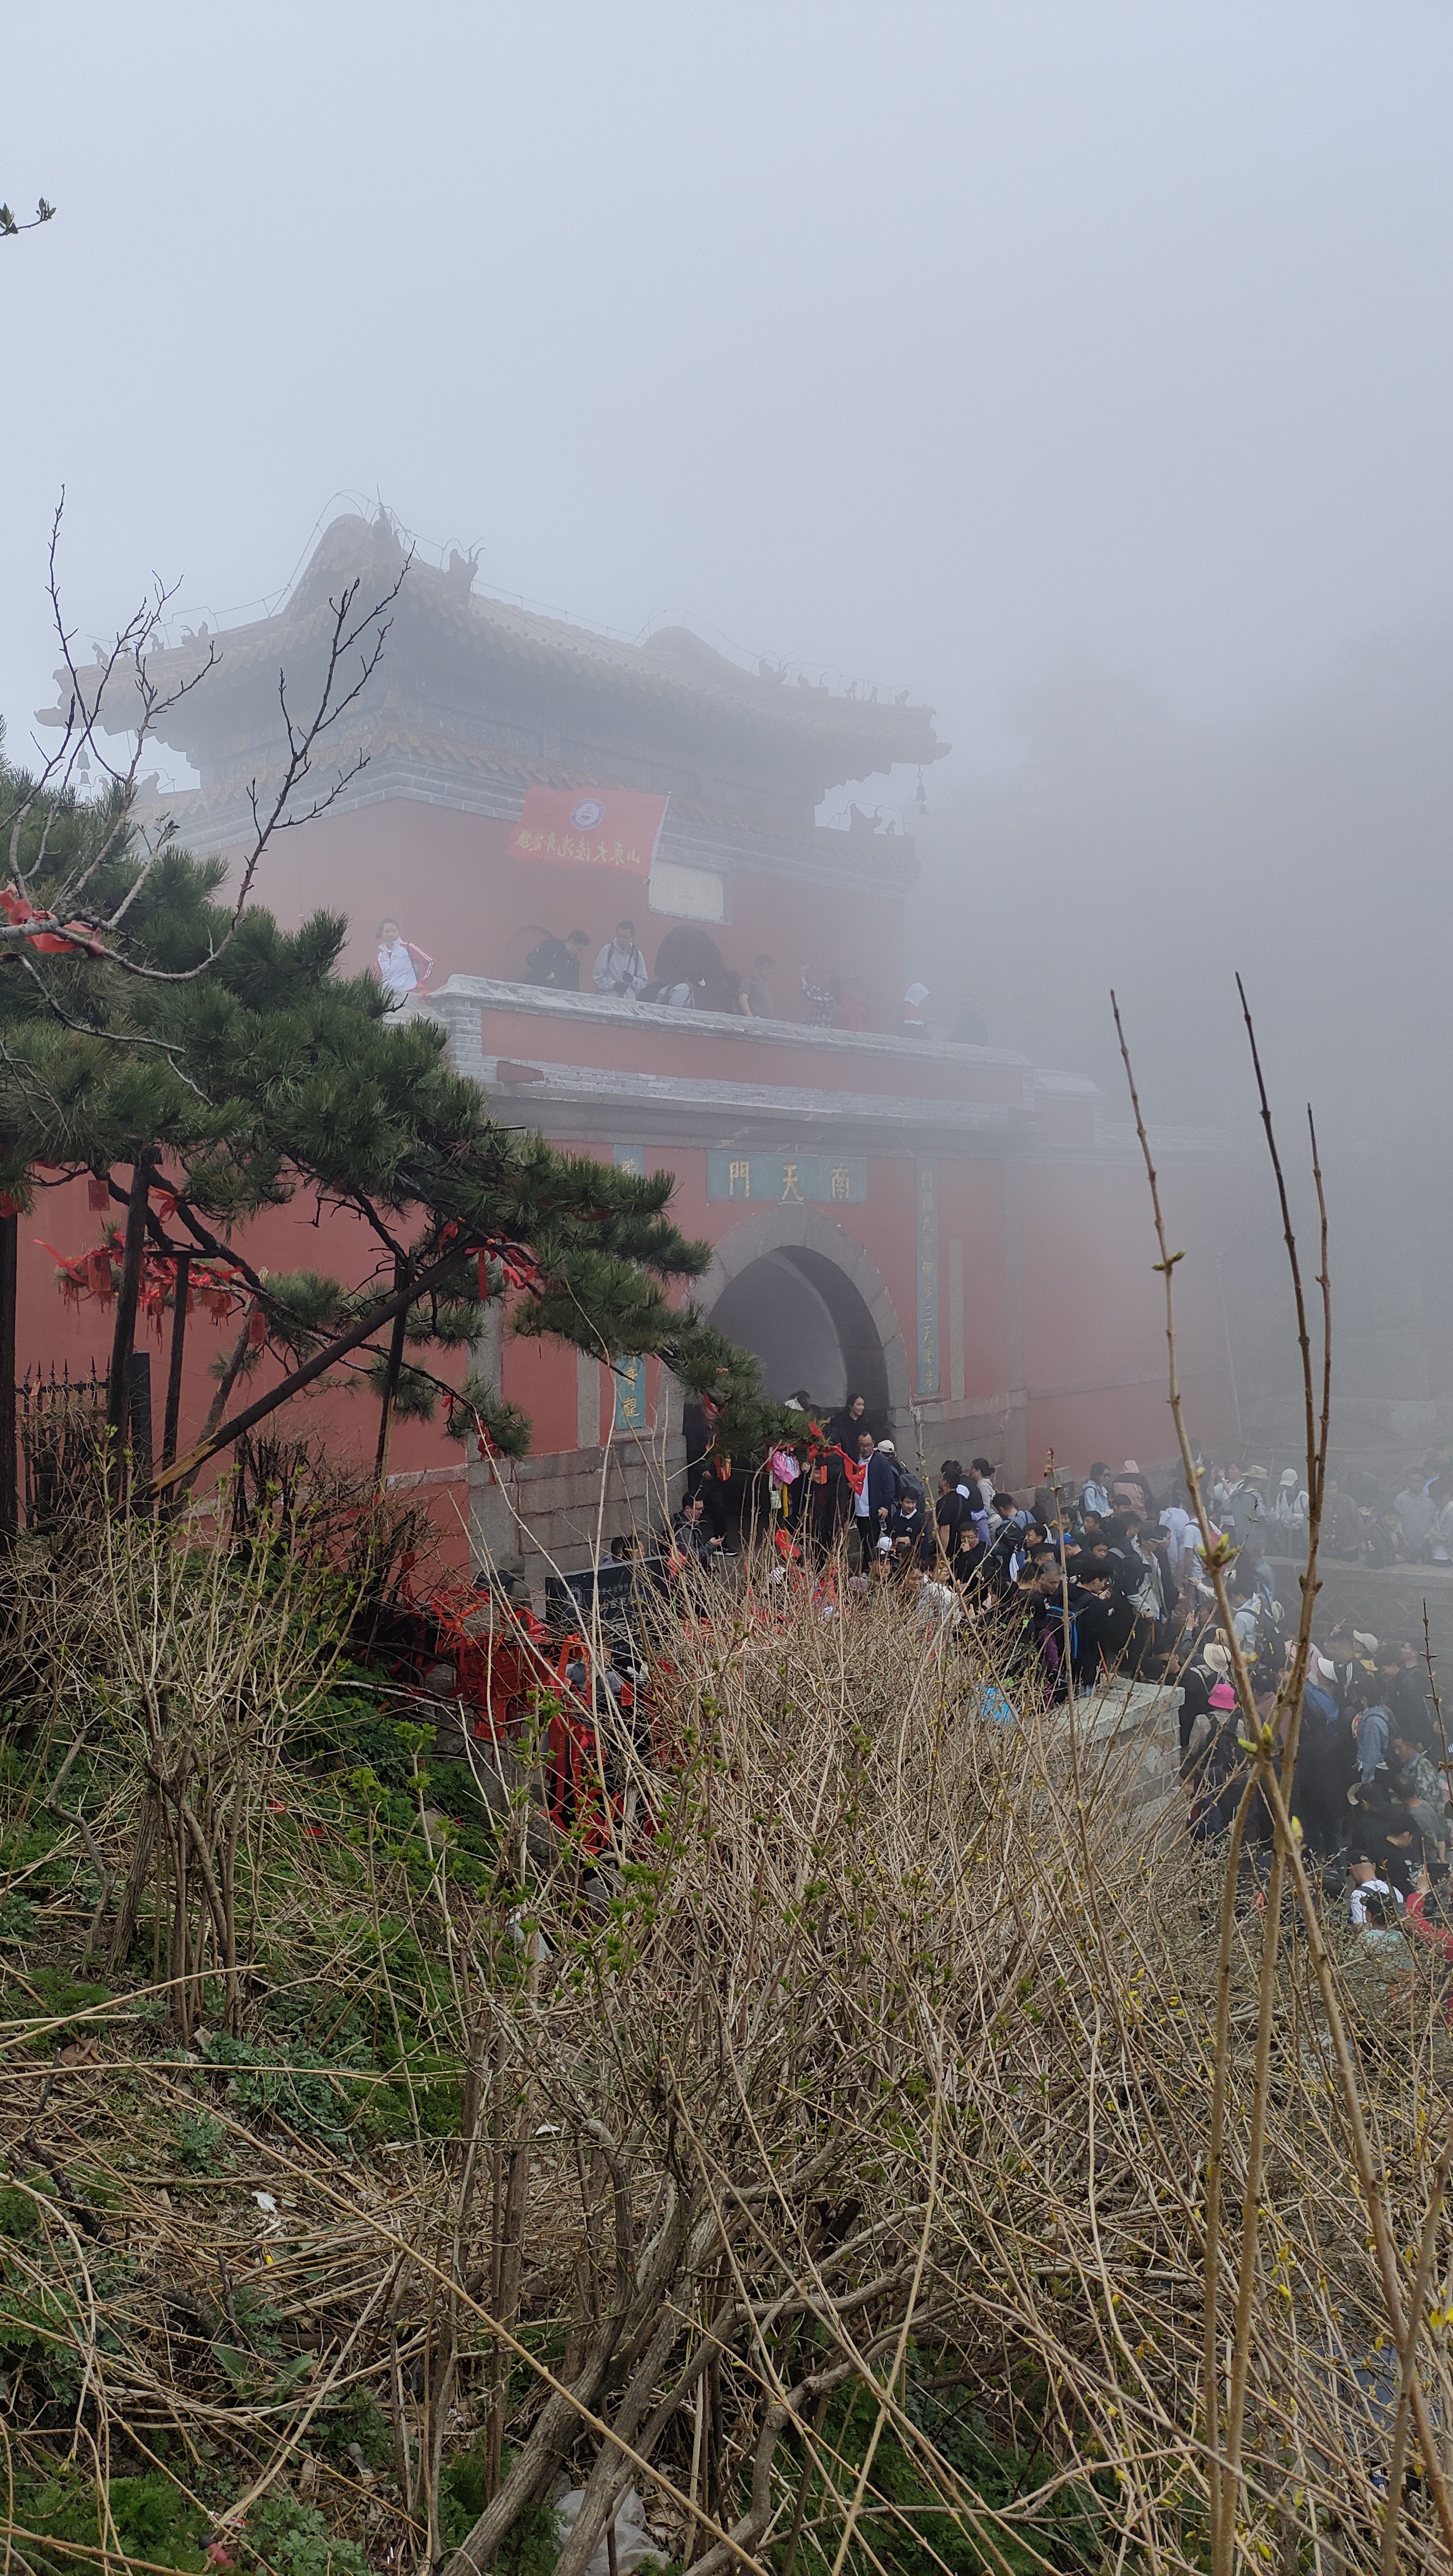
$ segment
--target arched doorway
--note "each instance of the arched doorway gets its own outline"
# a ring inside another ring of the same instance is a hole
[[[840,1269],[800,1246],[761,1254],[732,1279],[712,1311],[711,1321],[733,1341],[762,1359],[764,1392],[779,1399],[804,1386],[818,1406],[836,1410],[850,1391],[863,1393],[874,1421],[884,1420],[889,1408],[887,1373],[880,1344],[865,1303]]]
[[[700,1302],[718,1328],[762,1360],[764,1391],[779,1398],[804,1385],[816,1403],[832,1409],[851,1391],[863,1393],[875,1424],[886,1431],[908,1428],[908,1357],[892,1300],[872,1259],[853,1237],[809,1208],[773,1207],[744,1220],[724,1239],[701,1288]]]
[[[663,988],[682,983],[692,986],[696,1007],[717,1011],[735,1012],[739,978],[729,972],[713,939],[696,924],[680,923],[668,931],[659,944],[654,965],[654,982]]]

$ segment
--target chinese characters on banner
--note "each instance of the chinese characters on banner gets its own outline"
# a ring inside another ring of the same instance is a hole
[[[586,791],[530,787],[526,793],[523,812],[506,848],[509,857],[534,864],[572,865],[597,869],[608,875],[648,879],[655,856],[669,800],[665,795],[608,788]]]
[[[867,1197],[867,1158],[808,1153],[789,1156],[765,1154],[736,1155],[724,1150],[707,1152],[707,1200],[773,1201],[780,1204],[839,1203],[863,1204]]]
[[[644,1431],[646,1427],[645,1359],[641,1354],[628,1358],[615,1360],[612,1366],[615,1400],[615,1431]],[[616,1145],[613,1154],[615,1168],[645,1176],[645,1157],[643,1148]]]
[[[931,1160],[916,1163],[917,1219],[917,1385],[919,1394],[934,1395],[939,1391],[938,1214],[936,1165]]]

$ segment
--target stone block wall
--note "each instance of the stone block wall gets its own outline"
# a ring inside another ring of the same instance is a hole
[[[1179,1686],[1119,1679],[1103,1682],[1093,1694],[1076,1698],[1080,1777],[1087,1784],[1103,1776],[1108,1787],[1112,1782],[1132,1819],[1150,1826],[1179,1806],[1179,1713],[1183,1694]],[[1059,1711],[1068,1725],[1068,1711]]]
[[[521,1569],[533,1598],[542,1601],[547,1574],[582,1570],[608,1554],[611,1537],[635,1531],[643,1541],[660,1532],[680,1505],[685,1483],[685,1447],[679,1431],[644,1445],[622,1442],[528,1457],[516,1462],[470,1462],[469,1491],[472,1550],[479,1571],[507,1567]]]

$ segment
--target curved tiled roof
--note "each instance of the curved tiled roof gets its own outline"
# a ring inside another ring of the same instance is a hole
[[[879,773],[898,763],[925,764],[945,754],[929,709],[850,697],[745,671],[684,628],[670,628],[636,645],[472,591],[472,567],[458,560],[448,572],[413,561],[392,610],[388,660],[414,690],[422,673],[456,700],[497,689],[539,703],[563,696],[607,724],[660,726],[662,719],[746,752],[818,766],[836,781]],[[360,584],[360,606],[388,591],[406,560],[391,522],[347,515],[331,522],[280,613],[212,636],[199,636],[153,655],[149,674],[163,695],[200,671],[210,650],[218,668],[154,728],[159,738],[190,754],[203,739],[215,741],[225,705],[245,739],[274,701],[279,668],[305,673],[325,652],[334,625],[330,602],[350,580]],[[134,684],[121,683],[109,696],[102,718],[113,732],[135,723]]]
[[[339,812],[391,795],[443,802],[460,809],[516,820],[530,785],[601,791],[632,783],[602,769],[590,770],[493,745],[477,746],[448,731],[424,729],[387,697],[372,719],[330,740],[328,771],[347,768],[361,752],[367,764],[339,801]],[[915,843],[906,835],[846,831],[714,803],[708,799],[672,792],[661,854],[711,864],[721,859],[819,875],[876,879],[901,892],[916,876]],[[174,818],[185,841],[200,853],[226,846],[251,828],[247,791],[253,772],[234,770],[194,790],[145,800]],[[255,780],[263,792],[281,771],[263,768]]]

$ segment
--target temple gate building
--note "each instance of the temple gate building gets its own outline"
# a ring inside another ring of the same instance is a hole
[[[1132,1130],[1085,1079],[1000,1047],[900,1028],[914,843],[855,814],[851,829],[821,827],[814,814],[832,788],[942,756],[931,712],[744,670],[682,628],[633,646],[478,594],[472,565],[456,556],[444,571],[413,562],[400,589],[381,666],[330,745],[329,761],[368,760],[328,813],[274,847],[257,892],[290,925],[323,905],[349,914],[348,964],[372,965],[381,923],[393,920],[426,971],[408,1004],[444,1024],[454,1065],[484,1084],[499,1115],[622,1165],[676,1174],[675,1218],[716,1252],[697,1299],[724,1331],[761,1355],[767,1389],[834,1404],[853,1388],[908,1453],[991,1455],[1012,1487],[1038,1480],[1048,1451],[1081,1472],[1093,1456],[1169,1456],[1163,1317],[1142,1167]],[[681,1484],[680,1394],[653,1363],[613,1371],[554,1346],[500,1338],[488,1356],[505,1392],[533,1417],[535,1452],[501,1487],[487,1462],[463,1466],[440,1432],[414,1430],[404,1474],[469,1484],[476,1546],[572,1564]],[[281,765],[280,670],[300,707],[322,672],[331,597],[356,576],[365,602],[395,581],[403,558],[392,522],[336,520],[279,614],[168,650],[152,667],[164,690],[217,648],[217,668],[171,710],[161,734],[197,770],[200,786],[164,802],[195,853],[234,851],[248,832],[247,790]],[[1226,1437],[1225,1346],[1214,1272],[1227,1170],[1214,1133],[1176,1130],[1155,1138],[1187,1261],[1181,1320],[1182,1374],[1199,1438]],[[693,991],[692,1007],[597,994],[591,964],[626,918],[653,983]],[[586,934],[579,991],[529,982],[526,961],[574,929]],[[584,821],[569,855],[527,826],[530,797]],[[764,954],[773,1016],[743,1016],[736,987]],[[611,812],[657,815],[668,800],[653,849],[607,829]]]

